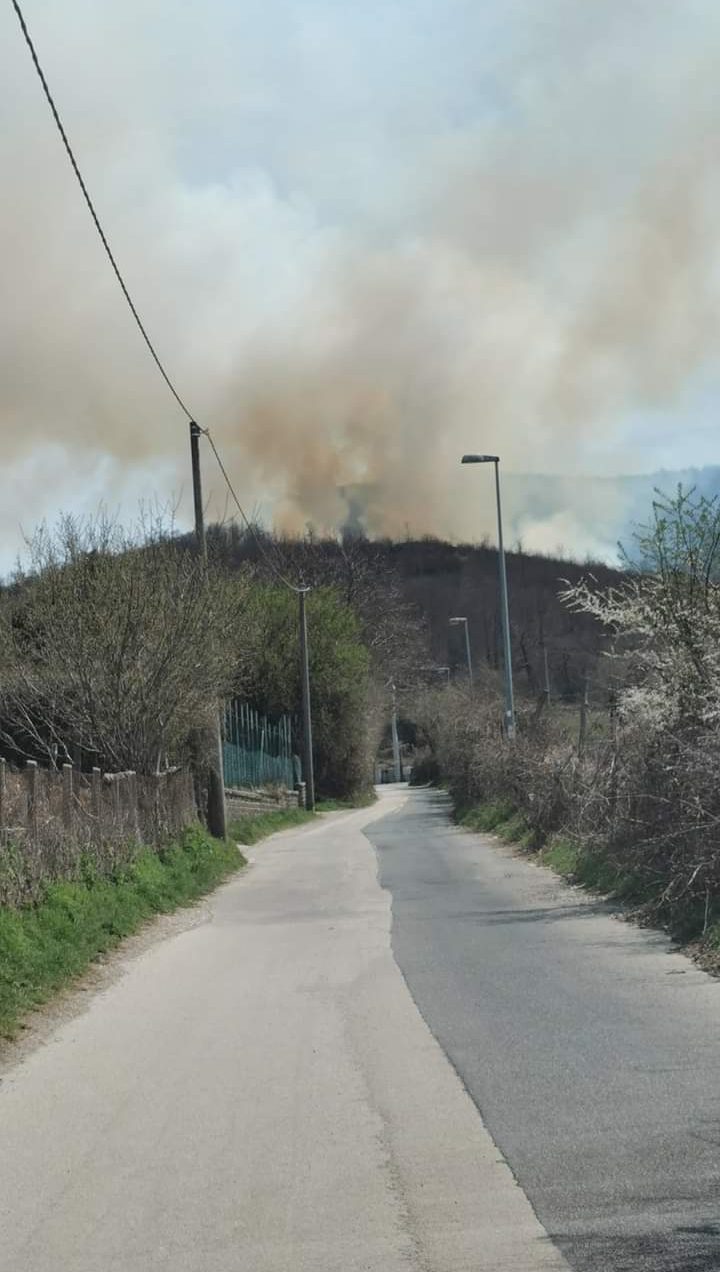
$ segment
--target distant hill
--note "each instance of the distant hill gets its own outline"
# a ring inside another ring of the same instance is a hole
[[[333,583],[359,599],[370,627],[396,612],[400,639],[414,647],[409,661],[423,667],[450,668],[451,674],[463,677],[466,661],[463,630],[449,625],[450,617],[467,617],[474,665],[496,669],[502,664],[497,552],[493,546],[448,543],[437,539],[371,540],[359,534],[348,536],[343,546],[338,539],[278,539],[260,532],[256,537],[233,525],[211,528],[209,536],[212,547],[232,567],[251,565],[261,577],[274,578],[269,562],[274,557],[291,579],[301,578],[311,586]],[[546,654],[553,694],[571,701],[582,692],[588,674],[602,697],[601,651],[607,646],[606,634],[589,615],[572,613],[558,598],[567,581],[574,582],[590,569],[600,586],[616,585],[623,576],[603,562],[585,564],[522,551],[508,551],[507,564],[514,668],[519,692],[535,697],[543,690]],[[379,582],[380,593],[367,586],[373,578]]]
[[[701,493],[712,495],[720,494],[720,465],[673,471],[661,470],[648,474],[615,477],[504,474],[503,487],[509,541],[522,544],[529,551],[549,553],[581,560],[589,556],[612,562],[617,560],[617,543],[630,543],[633,526],[650,520],[656,490],[672,495],[680,484],[687,489],[695,486]]]

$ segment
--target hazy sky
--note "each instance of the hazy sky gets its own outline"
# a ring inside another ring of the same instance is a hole
[[[371,523],[377,530],[478,534],[492,525],[491,504],[478,508],[478,476],[458,467],[463,449],[497,449],[515,471],[637,471],[717,461],[715,406],[719,384],[720,8],[716,0],[281,0],[171,4],[169,0],[24,0],[25,15],[101,217],[152,337],[199,421],[213,429],[244,500],[288,525],[336,525],[343,511],[338,486],[371,482]],[[5,497],[0,508],[0,569],[12,558],[25,528],[61,509],[134,508],[138,497],[178,498],[180,520],[188,518],[187,426],[149,360],[105,260],[54,128],[9,3],[0,11],[2,310],[0,393]],[[207,460],[206,488],[214,514],[223,512],[222,486]],[[523,538],[547,547],[541,525]]]

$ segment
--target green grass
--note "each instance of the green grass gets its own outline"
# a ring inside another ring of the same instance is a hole
[[[563,877],[574,877],[578,869],[581,853],[579,845],[573,841],[558,836],[550,842],[542,852],[542,862]]]
[[[496,801],[474,806],[459,812],[457,819],[460,826],[471,831],[488,833],[497,832],[518,816],[510,803],[503,801]]]
[[[655,898],[655,893],[648,883],[626,867],[614,861],[599,847],[588,849],[571,839],[558,836],[550,840],[541,853],[541,861],[557,873],[590,890],[641,906],[651,903]]]
[[[295,808],[287,808],[234,819],[228,826],[228,837],[244,846],[250,846],[277,831],[305,824],[313,820],[313,814],[303,809]]]
[[[167,913],[206,894],[246,862],[236,844],[251,844],[276,830],[310,821],[313,814],[292,808],[243,819],[230,825],[228,841],[215,840],[200,827],[194,827],[160,851],[142,850],[133,862],[108,879],[96,877],[88,866],[81,881],[49,884],[39,904],[18,909],[0,908],[0,1037],[11,1038],[16,1034],[22,1018],[86,970],[95,958],[113,947],[156,914]]]
[[[523,815],[508,803],[500,801],[480,805],[464,811],[458,820],[461,826],[472,831],[493,832],[505,842],[516,844],[537,854],[537,859],[555,872],[590,891],[597,892],[640,907],[652,903],[655,895],[647,883],[625,867],[613,861],[600,848],[589,849],[567,836],[555,835],[540,845]]]
[[[466,809],[457,817],[458,824],[465,829],[476,832],[493,833],[505,842],[518,844],[528,849],[535,847],[532,831],[523,815],[515,809],[508,801],[489,802]]]
[[[663,903],[661,895],[667,879],[649,879],[647,874],[633,868],[633,864],[599,844],[587,845],[565,834],[552,835],[539,845],[524,818],[508,802],[498,801],[463,809],[455,814],[459,826],[471,831],[492,832],[502,839],[528,849],[539,863],[587,891],[613,900],[639,921],[661,927],[682,944],[692,943],[694,955],[703,967],[720,977],[720,903],[715,903],[706,914],[704,901],[695,899],[671,910]]]

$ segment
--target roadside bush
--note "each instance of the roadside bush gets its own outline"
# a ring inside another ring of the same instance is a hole
[[[437,757],[431,754],[426,754],[416,759],[413,764],[409,782],[410,786],[421,786],[438,782],[441,776],[439,763]]]
[[[608,677],[597,679],[602,707],[589,715],[583,707],[519,705],[517,739],[510,745],[500,736],[500,688],[487,685],[473,697],[448,690],[428,704],[424,722],[432,737],[431,748],[460,813],[477,806],[510,809],[521,815],[524,839],[532,847],[554,842],[564,863],[572,862],[578,877],[641,904],[647,914],[683,937],[714,932],[720,916],[720,508],[718,502],[680,491],[674,500],[658,499],[652,524],[637,531],[636,556],[620,586],[601,591],[591,577],[565,590],[564,602],[602,624],[612,639]]]

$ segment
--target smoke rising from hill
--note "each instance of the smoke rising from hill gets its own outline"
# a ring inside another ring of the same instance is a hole
[[[414,79],[401,56],[408,29],[387,32],[388,51],[378,51],[384,6],[343,23],[314,1],[280,38],[285,3],[275,0],[228,52],[191,17],[176,22],[168,0],[158,0],[152,15],[136,0],[121,13],[86,13],[79,4],[29,15],[95,198],[146,321],[186,398],[223,447],[241,495],[285,528],[338,527],[348,513],[342,487],[366,486],[368,530],[381,534],[427,533],[476,538],[495,524],[491,484],[458,463],[464,449],[496,450],[508,470],[573,472],[593,464],[643,466],[627,425],[628,412],[673,407],[713,359],[720,328],[717,245],[720,112],[714,86],[720,39],[720,14],[710,2],[660,10],[654,0],[581,7],[558,0],[539,7],[521,2],[499,6],[491,54],[466,55],[488,44],[488,29],[460,3],[450,5],[446,23],[458,27],[442,68],[434,54],[439,27],[412,45]],[[140,474],[166,490],[186,488],[186,431],[147,360],[103,259],[8,16],[0,44],[8,101],[0,154],[13,192],[0,209],[6,306],[0,350],[0,408],[7,463],[26,466],[51,443],[103,476],[88,486],[111,501]],[[544,546],[549,535],[580,533],[583,509],[569,504],[541,521],[512,517],[527,546]],[[26,506],[31,518],[58,498],[41,467]],[[375,98],[358,96],[364,57],[378,80]],[[209,91],[189,95],[184,55]],[[224,510],[220,482],[205,478],[215,515]],[[83,498],[89,483],[68,475],[70,502]],[[217,27],[233,22],[226,7],[212,0]]]

